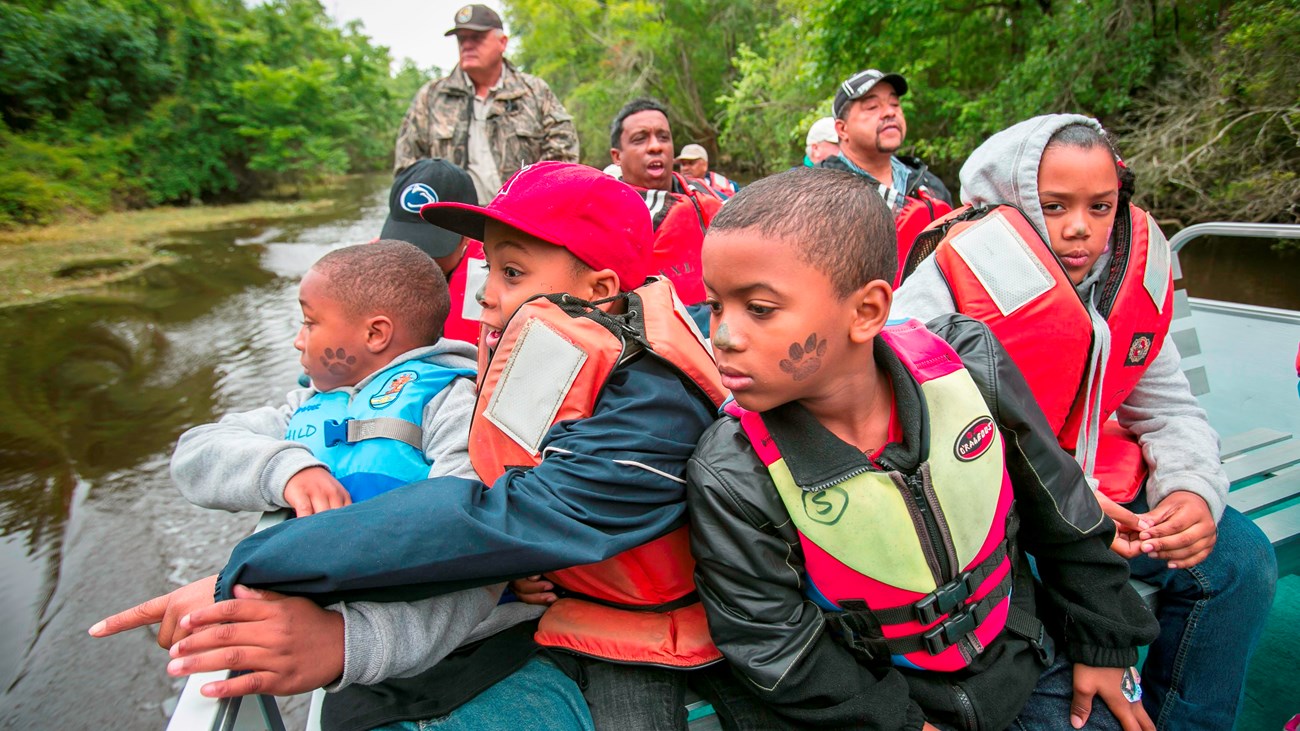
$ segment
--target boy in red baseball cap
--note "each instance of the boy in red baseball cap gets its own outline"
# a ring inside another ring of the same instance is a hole
[[[714,362],[667,280],[647,278],[652,229],[645,205],[632,188],[589,167],[548,162],[528,166],[511,178],[488,207],[438,202],[420,210],[426,221],[484,242],[490,273],[480,296],[487,333],[480,345],[479,397],[470,431],[471,459],[482,482],[441,478],[398,489],[363,503],[264,531],[240,544],[217,583],[218,599],[231,599],[237,584],[302,594],[320,603],[377,599],[403,608],[378,611],[397,620],[371,623],[368,647],[354,643],[353,627],[338,627],[312,644],[342,646],[314,664],[311,682],[354,682],[353,668],[367,668],[366,682],[388,681],[377,687],[350,686],[335,707],[378,723],[443,715],[485,687],[496,687],[544,647],[546,660],[584,678],[584,692],[598,728],[684,727],[684,690],[690,681],[733,728],[774,728],[782,724],[737,687],[713,645],[694,588],[683,500],[687,459],[725,396]],[[510,613],[515,625],[444,659],[442,627],[463,619],[436,615],[434,595],[543,571],[559,597],[534,626],[518,624],[521,611],[532,621],[541,608],[505,603],[488,620]],[[268,602],[239,598],[234,605],[201,608],[188,615],[180,634],[248,612],[313,613],[324,611],[309,603]],[[202,631],[172,647],[181,675],[223,667],[225,641]],[[212,695],[301,692],[307,684],[260,671],[208,687]],[[110,619],[101,634],[188,611],[179,592]],[[432,639],[421,662],[395,667],[388,656],[409,654],[411,639]],[[268,635],[281,656],[307,657],[308,649]],[[525,725],[512,702],[501,722]],[[339,536],[350,536],[347,550],[338,549]]]

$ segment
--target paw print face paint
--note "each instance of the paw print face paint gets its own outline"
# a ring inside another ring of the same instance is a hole
[[[826,338],[819,339],[816,333],[812,333],[803,344],[796,342],[789,346],[789,358],[780,360],[779,365],[781,370],[791,375],[795,381],[802,381],[817,371],[821,366],[827,347]]]
[[[302,324],[293,346],[302,353],[300,361],[315,388],[323,392],[354,385],[377,366],[366,347],[366,324],[364,319],[348,312],[344,306],[331,295],[328,279],[312,269],[304,278],[299,289],[299,298],[303,316]]]

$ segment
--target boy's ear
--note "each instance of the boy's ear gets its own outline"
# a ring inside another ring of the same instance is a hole
[[[888,321],[893,295],[892,288],[889,283],[882,280],[872,280],[849,296],[855,309],[850,325],[850,340],[855,343],[866,344],[876,337]]]
[[[366,320],[366,347],[370,353],[379,353],[385,350],[393,342],[394,329],[392,320],[387,315],[375,315]]]
[[[617,295],[620,290],[620,282],[616,273],[609,269],[592,270],[587,275],[587,283],[591,289],[590,300],[599,300]]]

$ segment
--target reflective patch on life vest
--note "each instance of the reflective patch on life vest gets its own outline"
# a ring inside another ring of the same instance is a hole
[[[1153,218],[1147,213],[1148,239],[1146,265],[1143,277],[1143,285],[1155,304],[1156,311],[1161,314],[1170,281],[1170,263],[1171,255],[1167,239]]]
[[[522,329],[483,415],[532,456],[538,456],[540,444],[548,431],[588,355],[582,348],[567,339],[543,320],[531,318]]]
[[[1053,279],[1017,231],[1000,215],[988,215],[950,239],[951,247],[966,263],[1004,317],[1008,316],[1052,289]]]

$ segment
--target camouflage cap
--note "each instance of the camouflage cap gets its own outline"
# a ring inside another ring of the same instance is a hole
[[[448,36],[454,35],[459,30],[486,31],[492,29],[503,30],[503,23],[498,13],[492,9],[482,4],[473,4],[464,6],[455,15],[455,26],[443,35]]]

